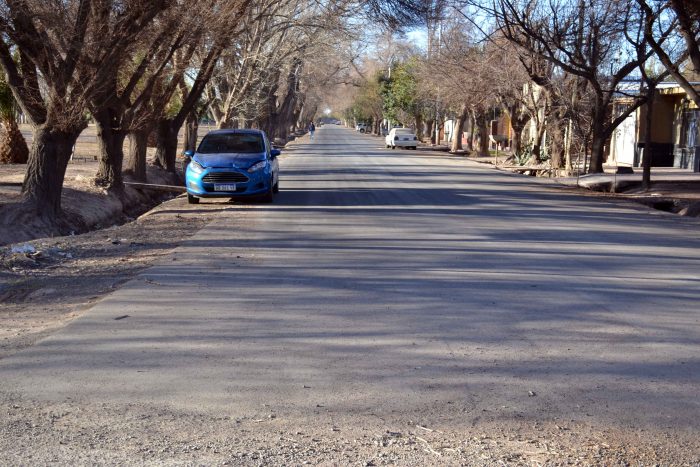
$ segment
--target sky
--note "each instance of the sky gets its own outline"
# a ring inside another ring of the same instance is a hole
[[[424,28],[416,29],[406,32],[406,38],[413,43],[425,51],[427,48],[427,30]]]

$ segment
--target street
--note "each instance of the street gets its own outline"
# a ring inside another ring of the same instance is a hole
[[[504,173],[446,154],[384,148],[383,140],[328,124],[282,152],[280,193],[273,204],[204,201],[203,209],[220,209],[219,217],[155,267],[149,269],[51,337],[0,362],[0,410],[8,415],[0,423],[0,464],[35,463],[25,456],[32,451],[40,463],[242,463],[247,464],[352,463],[364,465],[550,462],[569,458],[573,463],[639,459],[652,463],[700,462],[700,242],[698,221],[576,193],[541,180]]]

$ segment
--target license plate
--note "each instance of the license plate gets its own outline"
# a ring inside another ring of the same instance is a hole
[[[215,191],[232,192],[236,191],[236,185],[234,184],[215,184],[214,189]]]

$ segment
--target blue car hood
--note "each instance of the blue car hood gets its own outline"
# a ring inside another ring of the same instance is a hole
[[[246,169],[258,162],[265,159],[265,153],[232,153],[210,154],[202,154],[196,153],[193,158],[199,164],[206,168],[230,168],[234,167]]]

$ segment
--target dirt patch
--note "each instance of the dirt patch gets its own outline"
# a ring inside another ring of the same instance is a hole
[[[654,209],[690,217],[696,217],[700,216],[700,183],[682,183],[654,182],[650,191],[646,192],[637,186],[623,192],[619,196],[648,206]]]
[[[164,406],[146,406],[139,404],[115,405],[108,402],[96,405],[75,402],[59,403],[35,403],[10,396],[0,401],[0,408],[6,416],[0,424],[0,458],[9,464],[37,463],[121,465],[127,464],[158,465],[350,465],[364,466],[405,465],[455,466],[548,465],[698,465],[697,442],[689,438],[640,436],[613,429],[597,429],[581,423],[559,424],[548,422],[502,420],[455,427],[425,426],[407,418],[380,419],[371,415],[361,416],[357,414],[330,419],[320,414],[312,414],[302,424],[286,419],[284,413],[262,419],[246,414],[184,412]]]
[[[33,344],[89,309],[93,304],[176,247],[213,219],[224,205],[218,202],[191,208],[182,197],[164,203],[136,220],[125,224],[79,235],[54,238],[46,238],[8,246],[0,250],[0,359]]]
[[[27,165],[21,164],[0,165],[0,246],[37,238],[66,235],[85,232],[121,224],[132,220],[166,199],[173,198],[176,194],[127,187],[122,196],[115,196],[94,185],[93,180],[98,169],[98,145],[95,125],[89,125],[81,134],[76,143],[73,157],[67,168],[61,202],[65,215],[59,225],[47,225],[25,211],[19,204],[21,187]],[[149,183],[167,185],[180,184],[178,177],[149,164],[147,174]],[[28,145],[32,144],[32,130],[30,125],[19,125]],[[149,148],[148,157],[150,162],[154,162],[155,148]],[[180,142],[185,138],[181,131]],[[202,134],[209,128],[204,127]],[[128,144],[125,140],[125,152]]]
[[[0,232],[0,245],[4,245],[38,238],[82,233],[124,223],[129,221],[161,202],[174,197],[176,193],[170,194],[165,192],[134,188],[127,186],[121,196],[110,193],[94,185],[93,181],[97,168],[97,162],[76,162],[69,165],[62,194],[62,205],[65,215],[58,226],[46,224],[25,209],[21,203],[21,183],[27,165],[12,165],[3,167],[4,172],[0,177]],[[168,185],[179,184],[178,176],[153,166],[149,166],[148,179],[150,183]]]

